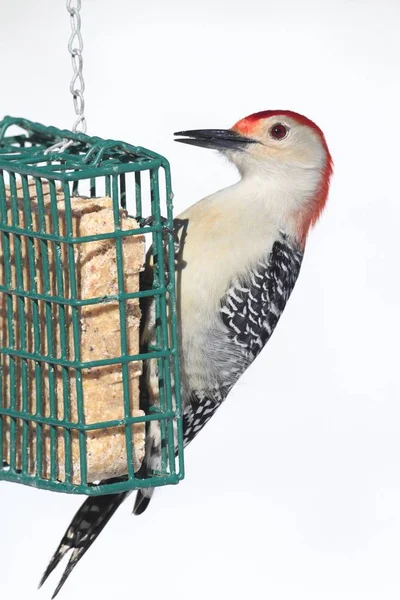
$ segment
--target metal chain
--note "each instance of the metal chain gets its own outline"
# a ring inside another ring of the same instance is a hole
[[[69,87],[73,100],[75,113],[77,117],[72,127],[72,132],[80,131],[86,134],[85,100],[83,96],[85,89],[85,81],[83,78],[83,59],[82,55],[83,47],[83,42],[81,30],[81,17],[79,13],[82,4],[82,0],[67,0],[67,10],[69,13],[72,33],[68,43],[68,49],[71,56],[72,66],[74,73]],[[63,140],[51,146],[44,153],[49,154],[52,152],[63,152],[74,143],[73,140]]]
[[[72,127],[73,132],[81,131],[82,133],[86,133],[87,125],[84,112],[85,108],[84,94],[85,88],[85,84],[83,76],[83,58],[82,54],[83,48],[83,40],[81,32],[81,20],[80,16],[81,0],[66,0],[66,7],[69,13],[72,32],[68,44],[68,49],[71,55],[71,59],[73,68],[73,76],[69,88],[73,98],[74,109],[77,117]],[[53,152],[63,152],[74,143],[73,140],[69,140],[65,139],[57,143],[46,149],[45,154]]]
[[[81,32],[81,19],[80,14],[81,4],[81,0],[67,0],[66,5],[68,11],[70,15],[71,28],[72,32],[68,45],[68,49],[71,55],[71,59],[73,68],[73,76],[70,85],[70,91],[73,97],[74,108],[77,118],[72,128],[73,132],[79,131],[86,133],[87,126],[84,112],[85,108],[84,96],[85,86],[83,75],[83,58],[82,54],[83,48],[83,40]]]

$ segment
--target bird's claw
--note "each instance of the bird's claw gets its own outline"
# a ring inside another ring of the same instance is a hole
[[[180,242],[179,237],[176,231],[170,227],[165,225],[168,220],[164,217],[160,217],[160,221],[163,228],[163,232],[167,232],[172,236],[174,241],[175,253],[179,252]],[[156,219],[154,215],[144,218],[140,219],[140,224],[142,227],[145,226],[152,225]]]

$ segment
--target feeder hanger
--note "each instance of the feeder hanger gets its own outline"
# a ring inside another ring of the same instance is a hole
[[[80,14],[81,4],[81,0],[67,0],[66,5],[67,10],[70,16],[71,30],[71,35],[67,46],[71,56],[73,71],[73,76],[69,88],[73,98],[73,102],[76,118],[72,128],[73,133],[79,132],[86,133],[87,129],[87,123],[85,113],[85,102],[84,98],[85,84],[83,73],[83,39],[81,29],[81,18]],[[64,152],[66,148],[73,144],[73,140],[66,139],[59,142],[47,149],[46,153],[57,152]]]

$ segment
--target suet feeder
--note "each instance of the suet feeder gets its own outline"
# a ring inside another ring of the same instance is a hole
[[[25,120],[6,117],[0,125],[0,479],[21,483],[43,489],[92,495],[177,483],[183,476],[183,458],[175,290],[172,196],[169,165],[163,157],[141,147],[45,126]],[[146,425],[153,420],[160,422],[162,457],[160,472],[146,475],[140,467],[143,461]],[[143,413],[143,392],[139,388],[143,361],[157,360],[159,403]],[[141,349],[139,329],[141,303],[154,296],[156,333],[154,346]],[[144,237],[150,233],[152,269],[149,282],[143,277]],[[61,151],[52,151],[53,145],[65,141]]]

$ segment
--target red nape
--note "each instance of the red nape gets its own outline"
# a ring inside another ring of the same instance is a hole
[[[300,240],[304,246],[310,227],[315,225],[325,207],[328,195],[331,176],[333,172],[333,162],[328,149],[326,146],[327,156],[326,163],[322,173],[321,183],[310,205],[310,210],[302,216],[300,223]]]
[[[250,136],[254,131],[257,124],[261,120],[280,115],[289,117],[296,121],[302,125],[307,126],[317,133],[326,152],[326,163],[322,173],[321,184],[311,204],[311,209],[307,213],[302,215],[300,226],[300,235],[301,241],[304,245],[310,227],[315,224],[322,212],[325,206],[329,190],[330,179],[333,171],[333,162],[322,130],[312,121],[306,117],[300,114],[290,110],[267,110],[251,114],[237,122],[232,128],[244,135]]]

